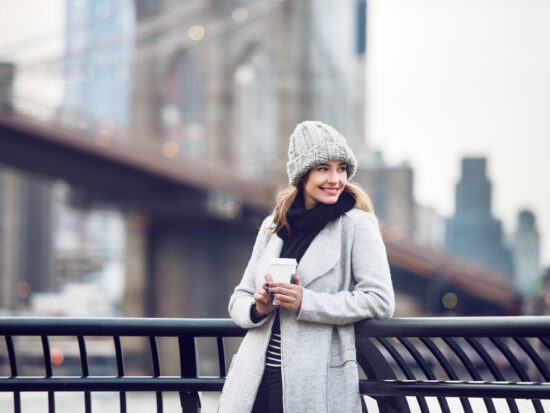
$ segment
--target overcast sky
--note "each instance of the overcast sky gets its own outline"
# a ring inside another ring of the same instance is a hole
[[[0,16],[0,61],[33,62],[58,57],[64,52],[64,35],[65,17],[64,10],[65,0],[18,0],[14,2],[4,2]],[[15,94],[31,97],[37,101],[49,104],[53,104],[60,101],[62,97],[62,83],[59,73],[59,69],[28,72],[15,80]]]
[[[461,156],[486,156],[488,160],[488,174],[493,184],[493,215],[503,220],[506,230],[513,231],[518,209],[529,208],[535,212],[543,244],[543,262],[550,265],[550,180],[550,47],[550,0],[368,0],[367,96],[368,100],[367,133],[370,145],[382,149],[390,165],[409,159],[415,171],[415,195],[420,203],[430,205],[446,216],[454,213],[454,186],[459,177]]]

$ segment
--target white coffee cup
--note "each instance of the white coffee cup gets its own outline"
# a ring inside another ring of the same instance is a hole
[[[270,262],[269,268],[269,272],[272,276],[273,282],[284,282],[291,283],[291,275],[296,274],[297,261],[293,258],[272,258]]]

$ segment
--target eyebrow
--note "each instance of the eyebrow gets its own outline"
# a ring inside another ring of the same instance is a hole
[[[322,163],[317,166],[330,166],[326,163]],[[347,163],[346,162],[342,162],[337,166],[346,165],[347,167]]]

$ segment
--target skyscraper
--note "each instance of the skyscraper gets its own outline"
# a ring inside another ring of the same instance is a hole
[[[535,215],[530,210],[523,210],[519,212],[517,219],[517,224],[513,240],[514,274],[514,281],[517,289],[524,294],[531,295],[534,293],[541,274],[540,263],[540,237],[536,225]]]
[[[16,311],[29,301],[31,295],[36,292],[48,291],[54,288],[56,281],[53,274],[51,253],[53,226],[51,182],[43,178],[1,166],[0,171],[0,308],[11,311]]]
[[[486,174],[486,158],[462,158],[462,175],[456,187],[455,215],[447,220],[445,242],[445,247],[455,253],[490,268],[500,271],[512,277],[513,271],[512,257],[509,250],[503,244],[503,238],[500,220],[493,218],[491,212],[491,183]]]
[[[135,22],[133,2],[129,0],[68,0],[66,4],[66,46],[64,70],[65,90],[63,109],[64,113],[83,115],[93,120],[100,121],[106,119],[114,121],[116,125],[127,124],[130,113],[133,65],[133,41]]]

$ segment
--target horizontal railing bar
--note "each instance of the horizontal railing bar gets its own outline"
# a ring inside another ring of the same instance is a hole
[[[359,387],[362,394],[373,396],[418,396],[433,397],[437,396],[450,397],[480,397],[503,398],[548,399],[550,399],[550,383],[534,383],[516,382],[512,383],[494,382],[465,382],[431,381],[387,380],[382,381],[366,380],[360,380]]]
[[[46,334],[52,336],[67,335],[110,336],[185,336],[212,337],[216,336],[237,337],[246,335],[246,330],[236,326],[231,319],[191,319],[169,318],[74,318],[52,317],[1,317],[0,322],[0,335],[37,335]],[[355,324],[357,334],[373,337],[532,337],[550,336],[550,316],[504,316],[502,317],[438,317],[416,318],[396,318],[384,320],[370,319]]]
[[[501,317],[437,317],[415,318],[397,318],[382,320],[370,319],[355,323],[356,334],[372,337],[514,337],[518,336],[527,337],[535,337],[550,336],[550,316],[505,316]]]
[[[77,377],[53,377],[49,378],[41,377],[17,377],[0,379],[0,392],[29,391],[53,391],[57,392],[61,391],[65,392],[80,391],[107,391],[111,392],[126,391],[221,391],[225,380],[224,378],[215,377],[209,378],[186,378],[162,376],[160,377],[89,377],[85,378]]]
[[[231,336],[238,337],[246,335],[246,330],[239,327],[230,319],[199,319],[143,318],[81,318],[47,317],[1,317],[0,322],[0,335],[39,335],[46,334],[50,336],[78,335],[93,336],[164,336],[169,337],[190,335],[204,337]]]

